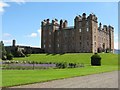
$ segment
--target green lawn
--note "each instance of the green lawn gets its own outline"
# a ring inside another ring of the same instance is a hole
[[[81,54],[67,54],[61,55],[57,54],[57,55],[36,54],[29,56],[31,57],[21,58],[16,58],[13,60],[27,60],[43,62],[69,62],[84,63],[85,65],[85,67],[81,68],[67,69],[69,68],[63,69],[54,69],[38,70],[3,70],[2,72],[3,78],[2,76],[3,82],[2,80],[3,87],[9,86],[13,86],[17,85],[26,84],[32,83],[39,82],[47,81],[56,79],[67,78],[76,76],[80,76],[85,75],[98,73],[111,71],[118,70],[118,55],[116,54],[100,54],[100,55],[102,58],[102,66],[90,66],[90,58],[92,54],[88,53],[83,53]]]
[[[49,54],[51,55],[41,54],[32,54],[31,56],[23,58],[14,58],[14,60],[26,60],[31,61],[46,62],[66,62],[70,63],[68,62],[79,63],[90,64],[90,57],[94,54],[90,53],[79,53],[75,54],[65,54],[61,55],[57,54],[55,55]],[[100,53],[102,54],[98,54],[102,57],[102,60],[101,61],[103,65],[117,65],[118,63],[118,55],[116,54],[104,53]]]
[[[116,70],[117,70],[117,66],[113,66],[105,65],[100,67],[98,66],[87,66],[83,68],[66,69],[56,69],[40,70],[3,70],[3,75],[2,79],[3,79],[2,83],[4,85],[2,85],[3,87],[10,86],[19,85],[32,83],[45,81],[59,79],[63,78],[67,78],[77,76],[81,76],[91,74],[105,72]]]

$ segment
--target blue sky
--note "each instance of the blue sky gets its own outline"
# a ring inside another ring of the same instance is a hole
[[[68,24],[69,26],[73,26],[73,21],[76,15],[82,15],[83,11],[84,12],[88,15],[87,16],[91,13],[94,13],[98,18],[98,22],[102,22],[102,24],[111,25],[115,28],[115,38],[115,48],[117,48],[118,40],[118,3],[116,2],[80,2],[72,3],[64,2],[58,3],[48,2],[42,3],[44,2],[25,2],[21,3],[10,2],[6,3],[8,6],[4,8],[4,13],[2,13],[2,38],[6,46],[7,45],[11,45],[11,41],[12,39],[16,39],[18,45],[27,45],[40,47],[40,31],[41,21],[48,18],[52,19],[57,18],[58,20],[63,19],[64,19],[68,20]]]

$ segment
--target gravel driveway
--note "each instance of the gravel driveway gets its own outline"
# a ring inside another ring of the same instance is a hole
[[[71,78],[58,80],[51,81],[47,82],[41,83],[32,84],[19,86],[11,87],[12,88],[118,88],[118,71],[112,71],[114,72],[110,72],[98,74],[84,76]]]

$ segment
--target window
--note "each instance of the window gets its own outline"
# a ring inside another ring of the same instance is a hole
[[[94,27],[94,33],[96,33],[96,27]]]
[[[87,35],[87,40],[89,40],[89,37]]]
[[[46,47],[44,43],[44,49]]]
[[[49,39],[49,42],[51,42],[51,39]]]
[[[94,36],[94,40],[96,40],[96,36]]]
[[[67,33],[65,32],[64,34],[66,38],[67,34]]]
[[[95,45],[96,48],[96,42],[94,43]]]
[[[45,39],[44,42],[45,44]]]
[[[81,37],[80,35],[80,39],[81,41]]]
[[[89,30],[89,28],[87,28],[87,33]]]
[[[81,46],[81,41],[80,43],[80,48]]]
[[[51,44],[49,44],[49,47],[51,47]]]
[[[72,32],[72,35],[74,35],[74,32]]]
[[[80,26],[82,26],[82,23],[80,21]]]
[[[49,35],[51,35],[51,32],[49,32]]]
[[[87,42],[88,47],[89,46],[89,42]]]
[[[74,36],[73,39],[74,41]]]
[[[59,44],[57,44],[57,47],[59,47]]]
[[[59,36],[59,31],[58,34]]]
[[[87,27],[88,25],[88,20],[86,23]]]
[[[81,29],[79,29],[79,32],[81,32]]]

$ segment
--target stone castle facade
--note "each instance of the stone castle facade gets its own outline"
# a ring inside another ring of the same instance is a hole
[[[60,20],[60,22],[59,24],[57,19],[51,21],[48,19],[41,22],[41,48],[45,49],[45,52],[48,53],[79,53],[103,52],[108,51],[113,52],[114,50],[114,28],[112,26],[102,25],[100,22],[98,26],[98,23],[96,15],[92,14],[91,14],[88,16],[87,17],[85,13],[83,13],[82,16],[76,16],[74,20],[74,26],[70,27],[67,26],[68,24],[67,20]]]

